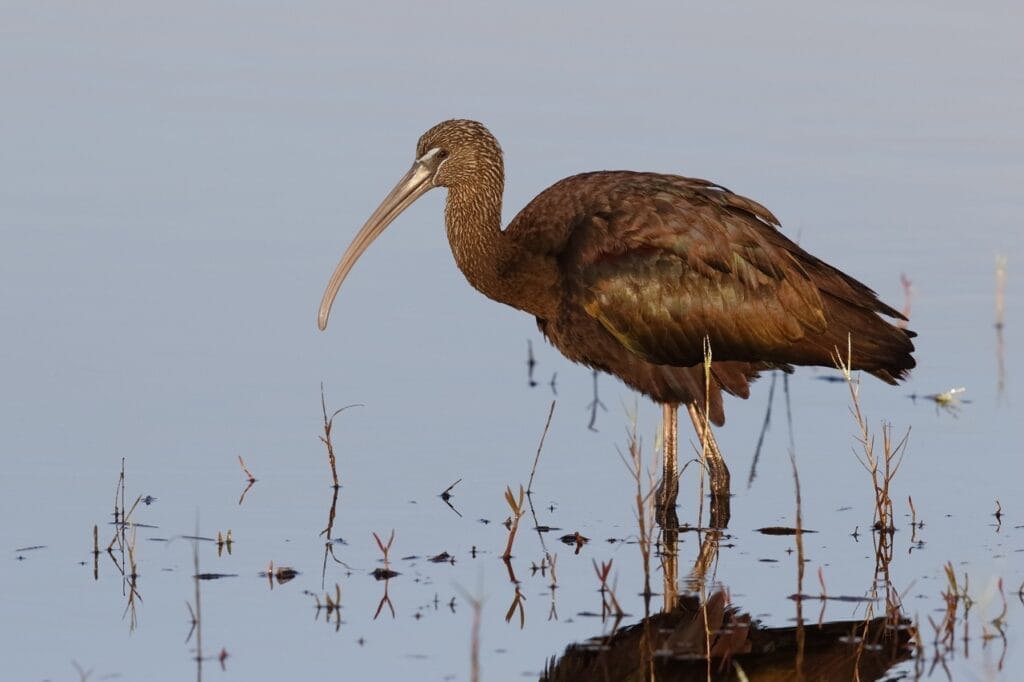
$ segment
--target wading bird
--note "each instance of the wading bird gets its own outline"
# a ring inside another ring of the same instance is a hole
[[[674,510],[677,488],[677,405],[685,404],[703,442],[711,477],[713,524],[724,525],[728,518],[728,472],[706,423],[724,424],[722,391],[745,398],[759,371],[802,365],[833,366],[836,349],[848,350],[853,366],[894,385],[914,366],[912,333],[893,325],[879,315],[902,319],[901,314],[880,301],[871,289],[806,252],[779,231],[779,221],[762,205],[708,181],[663,174],[622,171],[591,172],[564,178],[539,194],[502,231],[503,159],[498,140],[480,123],[468,120],[445,120],[419,138],[414,163],[355,236],[332,275],[319,308],[318,326],[325,330],[333,301],[355,261],[399,214],[429,189],[446,186],[445,226],[455,261],[471,285],[488,297],[535,316],[542,334],[569,359],[611,374],[664,406],[665,475],[659,508]],[[715,362],[704,371],[705,343],[709,345]],[[726,511],[714,514],[715,499]]]

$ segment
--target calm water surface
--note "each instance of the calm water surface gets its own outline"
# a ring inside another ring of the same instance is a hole
[[[343,247],[411,160],[418,134],[441,119],[460,115],[484,120],[504,144],[507,168],[506,218],[551,182],[574,172],[603,168],[648,169],[707,177],[766,203],[806,248],[875,287],[888,303],[903,306],[902,272],[912,281],[918,367],[908,384],[894,389],[866,377],[860,398],[873,430],[888,422],[910,441],[892,489],[897,523],[889,574],[907,618],[921,625],[923,676],[947,679],[933,646],[950,561],[974,605],[956,621],[956,645],[944,660],[952,680],[1024,678],[1021,417],[1019,390],[1024,139],[1023,12],[1012,2],[972,9],[951,3],[870,4],[828,9],[806,2],[747,8],[573,3],[498,11],[474,5],[184,4],[161,8],[72,3],[7,3],[0,9],[2,109],[0,175],[0,387],[0,532],[4,679],[79,679],[76,665],[96,679],[185,679],[197,674],[188,603],[194,601],[193,546],[202,572],[235,575],[201,583],[203,677],[246,679],[370,678],[469,679],[473,596],[481,598],[480,663],[483,680],[534,678],[569,645],[609,632],[593,562],[606,562],[628,627],[645,615],[632,480],[619,458],[634,408],[646,459],[654,465],[659,411],[610,378],[601,378],[597,431],[588,430],[591,377],[544,344],[530,318],[474,293],[453,265],[442,226],[443,193],[432,193],[407,212],[359,263],[338,299],[328,334],[316,332],[314,317],[323,286]],[[870,478],[859,463],[846,386],[819,380],[835,372],[802,369],[789,382],[794,450],[802,487],[806,571],[803,592],[861,598],[876,590]],[[747,402],[731,400],[719,439],[734,472],[733,519],[698,593],[725,587],[735,607],[769,629],[795,625],[797,574],[793,537],[760,535],[756,528],[794,525],[795,506],[781,381],[755,481],[745,485],[770,393],[766,377]],[[505,620],[518,589],[499,557],[505,545],[506,486],[525,485],[553,394],[547,383],[557,373],[557,406],[533,485],[537,524],[525,517],[511,561],[526,620]],[[137,598],[105,552],[94,577],[92,527],[106,547],[123,460],[127,502],[150,495],[133,513]],[[323,536],[333,502],[319,416],[321,381],[331,407],[362,403],[338,416],[333,434],[342,482],[325,569]],[[812,601],[800,613],[806,623],[863,620],[865,602]],[[994,329],[996,253],[1008,258],[1002,359]],[[401,574],[386,585],[368,574],[381,566],[373,532],[386,538],[393,528],[392,567]],[[680,518],[699,523],[696,466],[683,476]],[[967,387],[957,414],[908,397]],[[680,589],[700,550],[697,534],[681,535]],[[314,609],[337,584],[343,597],[340,621]],[[232,531],[232,552],[185,539]],[[259,576],[271,563],[300,571],[284,585]],[[240,454],[258,480],[243,500]],[[527,341],[533,343],[538,387],[527,386]],[[578,553],[557,537],[577,532],[591,539]],[[530,569],[554,553],[557,580]],[[450,509],[437,495],[459,478]],[[907,660],[888,674],[914,676],[915,662]],[[911,534],[909,496],[924,527]],[[455,562],[427,561],[445,551]]]

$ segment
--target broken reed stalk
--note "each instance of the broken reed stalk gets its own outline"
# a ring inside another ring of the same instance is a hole
[[[552,420],[554,410],[557,401],[552,400],[547,418],[538,446],[526,489],[527,495],[532,494],[532,485],[545,439]]]
[[[238,455],[238,459],[240,466],[244,473],[248,482],[253,483],[257,480],[247,467],[241,455]]]
[[[324,443],[327,449],[330,468],[332,473],[333,485],[335,489],[340,488],[339,478],[337,473],[336,458],[331,437],[331,433],[333,426],[333,421],[336,416],[342,412],[352,407],[363,406],[360,404],[350,404],[336,410],[328,417],[324,392],[324,387],[321,381],[321,400],[323,420],[324,435],[320,436],[320,440]]]
[[[520,520],[525,512],[524,504],[525,491],[520,484],[518,500],[513,493],[511,487],[507,486],[505,493],[505,499],[511,509],[512,513],[509,522],[509,533],[505,550],[501,558],[507,561],[512,555],[512,548]]]
[[[857,439],[860,445],[861,452],[856,455],[858,460],[870,474],[875,497],[875,529],[887,534],[894,532],[893,517],[893,505],[890,493],[891,483],[901,464],[910,433],[909,429],[897,443],[893,441],[891,424],[883,422],[882,429],[882,453],[877,453],[875,446],[875,437],[871,432],[859,401],[859,379],[852,376],[852,341],[848,336],[848,346],[845,358],[836,348],[834,358],[837,367],[841,372],[849,388],[851,400],[850,410],[858,429]]]
[[[387,543],[383,542],[376,532],[372,532],[377,544],[383,555],[384,571],[390,571],[389,553],[395,538],[395,530],[392,529]]]
[[[614,632],[625,613],[622,609],[616,597],[613,586],[608,584],[608,580],[613,562],[613,558],[599,564],[596,560],[592,559],[592,564],[596,574],[600,583],[599,592],[602,596],[602,622],[606,619],[608,615],[614,615],[615,619]]]

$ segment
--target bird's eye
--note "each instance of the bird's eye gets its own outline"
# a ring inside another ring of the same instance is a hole
[[[449,156],[449,152],[447,150],[443,149],[439,149],[437,154],[438,158],[443,159],[447,158]]]

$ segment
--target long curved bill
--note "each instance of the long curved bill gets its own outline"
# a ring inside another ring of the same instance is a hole
[[[332,305],[344,280],[355,263],[370,245],[396,217],[424,193],[434,186],[431,181],[435,168],[429,161],[433,160],[426,155],[423,159],[418,159],[385,198],[357,234],[342,256],[331,277],[322,299],[318,314],[318,325],[320,330],[325,330]]]

